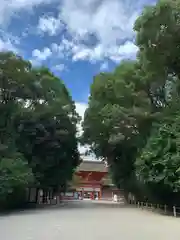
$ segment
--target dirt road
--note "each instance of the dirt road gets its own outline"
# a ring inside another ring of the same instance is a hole
[[[39,210],[26,211],[19,213],[3,216],[0,217],[0,239],[5,240],[82,240],[119,240],[117,239],[126,240],[180,240],[180,219],[163,216],[146,211],[120,206],[108,204],[98,204],[90,202],[80,201],[82,202],[67,203],[64,207]]]

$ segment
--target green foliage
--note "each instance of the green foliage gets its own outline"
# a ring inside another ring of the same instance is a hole
[[[134,28],[137,33],[137,44],[140,49],[140,56],[142,56],[143,64],[147,66],[157,74],[179,74],[180,64],[179,66],[180,58],[179,53],[180,31],[180,17],[179,13],[180,9],[180,4],[178,0],[168,1],[170,0],[161,0],[154,6],[145,8],[141,16],[137,20],[135,24]]]
[[[17,192],[19,196],[24,195],[25,189],[32,184],[33,178],[33,185],[46,188],[53,187],[54,189],[65,188],[67,183],[72,177],[74,169],[77,165],[79,160],[79,156],[77,148],[76,127],[79,117],[75,111],[75,105],[70,96],[63,82],[55,76],[46,68],[33,69],[29,62],[25,61],[20,57],[10,52],[6,53],[2,52],[0,55],[0,110],[1,117],[0,122],[0,195],[1,202],[11,198]]]
[[[180,114],[179,108],[180,78],[180,56],[179,52],[180,32],[180,4],[178,0],[171,1],[165,0],[159,0],[155,6],[146,7],[135,23],[134,28],[137,34],[136,41],[139,50],[136,61],[124,61],[111,73],[101,73],[95,77],[91,87],[91,93],[88,107],[86,111],[83,125],[84,129],[84,142],[91,145],[93,151],[99,156],[106,158],[110,164],[113,177],[118,187],[124,188],[125,190],[133,192],[140,198],[146,195],[152,199],[167,200],[166,204],[175,201],[180,194],[179,143],[180,130],[179,126]]]
[[[34,183],[34,177],[31,169],[28,165],[22,154],[18,153],[14,153],[11,157],[2,158],[0,161],[0,209],[6,208],[19,207],[26,201],[26,190],[30,185]]]
[[[33,176],[32,172],[27,163],[21,154],[20,154],[15,153],[11,158],[2,158],[0,162],[0,194],[1,198],[6,198],[8,194],[13,192],[14,189],[19,188],[23,188],[28,187],[29,183],[33,183]]]
[[[125,186],[133,173],[134,166],[133,166],[139,147],[143,144],[144,138],[148,134],[150,125],[153,117],[150,100],[144,86],[141,82],[143,78],[139,78],[140,69],[137,62],[127,61],[121,64],[112,74],[101,74],[95,77],[94,81],[91,88],[91,94],[89,102],[89,106],[86,112],[83,126],[84,128],[84,136],[86,143],[92,144],[92,147],[96,154],[107,159],[112,168],[116,182],[119,181],[121,186]]]
[[[176,192],[180,191],[180,167],[179,169],[180,163],[180,114],[178,111],[176,114],[172,114],[164,119],[153,127],[152,131],[147,143],[140,156],[136,162],[136,168],[137,176],[142,180],[147,183],[159,184],[164,185]]]
[[[21,120],[21,124],[18,130],[19,135],[17,143],[19,148],[25,155],[35,175],[37,181],[41,186],[46,187],[57,187],[62,184],[66,184],[66,181],[70,179],[72,175],[74,169],[78,163],[77,141],[75,137],[75,129],[65,111],[59,107],[54,115],[54,112],[48,112],[42,113],[33,118],[25,119]]]

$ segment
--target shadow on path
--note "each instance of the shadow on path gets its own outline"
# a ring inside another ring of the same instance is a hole
[[[52,211],[56,211],[61,209],[64,210],[78,210],[83,209],[81,210],[88,209],[104,208],[108,209],[117,208],[131,208],[132,206],[122,203],[116,203],[108,201],[94,201],[78,200],[74,200],[76,201],[70,200],[72,201],[65,201],[60,204],[56,205],[33,205],[28,208],[24,209],[20,209],[12,211],[7,211],[0,214],[0,216],[14,215],[25,214],[38,214],[41,212]]]

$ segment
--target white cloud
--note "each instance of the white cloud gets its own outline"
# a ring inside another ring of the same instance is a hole
[[[0,26],[5,26],[7,22],[13,16],[23,11],[27,11],[32,10],[36,7],[43,6],[47,4],[51,5],[53,3],[57,2],[57,9],[59,12],[57,16],[43,14],[39,19],[38,25],[37,27],[39,32],[48,34],[51,36],[58,34],[65,29],[67,30],[68,40],[64,37],[59,42],[53,43],[42,50],[35,49],[32,54],[33,55],[32,61],[38,64],[53,56],[53,58],[67,59],[72,59],[73,61],[86,60],[92,62],[110,60],[117,62],[121,61],[124,58],[129,58],[134,57],[137,51],[137,47],[131,42],[134,37],[133,24],[140,11],[142,8],[144,2],[149,0],[139,0],[135,1],[129,0],[88,0],[84,1],[80,0],[7,0],[1,0],[0,17]],[[82,42],[87,42],[92,34],[97,41],[92,47],[87,44]],[[11,47],[11,41],[6,39],[4,48],[8,48],[13,49],[14,43]]]
[[[132,42],[128,41],[126,42],[122,45],[121,44],[118,48],[118,46],[113,49],[112,50],[110,58],[113,61],[118,62],[122,60],[123,59],[128,59],[135,58],[136,54],[138,50],[138,47]]]
[[[94,47],[95,48],[91,48],[84,46],[80,46],[72,49],[72,55],[73,53],[72,59],[73,61],[84,60],[97,61],[101,61],[106,58],[107,60],[107,58],[113,61],[117,62],[123,59],[135,57],[138,50],[138,47],[133,44],[135,43],[128,41],[122,45],[118,46],[118,45],[108,47],[104,47],[103,44],[100,44]]]
[[[92,50],[89,48],[78,46],[80,47],[75,48],[77,49],[72,49],[73,51],[72,50],[73,54],[72,59],[73,61],[84,60],[90,59],[92,54]]]
[[[17,14],[17,16],[20,11],[25,11],[32,10],[33,8],[43,4],[43,5],[52,3],[58,1],[56,2],[60,2],[57,0],[1,0],[0,3],[1,4],[0,9],[0,25],[3,26],[7,24],[11,18],[13,16]]]
[[[84,118],[84,116],[85,110],[86,110],[88,105],[85,103],[80,102],[76,102],[75,105],[76,105],[76,109],[77,113],[81,116],[82,119],[81,124]],[[79,143],[78,148],[79,152],[82,156],[83,155],[90,151],[90,146],[88,145],[80,145]],[[82,134],[82,128],[80,123],[77,127],[78,132],[77,136],[81,136]],[[89,154],[91,160],[97,160],[94,154],[90,153],[92,154]]]
[[[19,38],[14,36],[10,33],[7,32],[2,29],[0,29],[0,51],[14,51],[12,52],[19,53],[20,51],[19,47],[20,41],[20,39]]]
[[[129,55],[137,53],[138,48],[133,42],[129,41],[128,41],[126,42],[125,43],[125,44],[120,46],[118,50],[118,51],[122,56],[125,55]]]
[[[65,28],[71,38],[63,38],[60,43],[54,43],[51,45],[52,51],[57,53],[56,57],[63,58],[72,58],[73,61],[85,60],[93,62],[100,61],[107,59],[117,62],[124,58],[129,58],[134,57],[137,51],[137,47],[133,44],[132,40],[136,34],[133,31],[133,26],[134,22],[141,10],[147,0],[138,0],[135,2],[131,0],[88,0],[84,1],[80,0],[62,0],[59,6],[59,12],[57,17],[53,16],[44,16],[40,18],[38,28],[52,36],[57,34]],[[97,41],[96,44],[91,47],[85,43],[81,43],[90,40],[90,36],[94,36]]]
[[[90,153],[91,149],[89,145],[80,145],[79,143],[78,148],[78,149],[81,155],[82,155],[86,155],[88,153],[86,152]],[[97,159],[96,158],[95,155],[91,153],[91,154],[88,154],[88,156],[87,155],[88,159],[90,158],[88,157],[89,156],[92,158],[89,159],[93,160]],[[85,158],[87,157],[84,156]],[[85,160],[84,158],[83,159]]]
[[[135,3],[131,0],[102,0],[104,1],[96,0],[83,1],[81,0],[63,0],[63,3],[61,7],[61,18],[67,25],[68,30],[73,34],[71,35],[77,35],[82,39],[87,32],[94,33],[101,43],[106,46],[112,45],[117,43],[117,40],[122,40],[133,37],[134,33],[132,30],[134,22],[139,13],[139,11],[142,6],[142,0],[137,0]]]
[[[58,57],[59,58],[67,58],[71,56],[72,56],[73,53],[75,48],[76,48],[76,43],[75,45],[74,41],[69,40],[65,38],[61,38],[63,39],[61,40],[60,44],[54,43],[51,44],[51,49],[54,54],[54,56]]]
[[[32,57],[31,62],[35,63],[35,65],[40,64],[41,64],[41,62],[51,58],[51,60],[58,59],[63,59],[63,60],[72,56],[76,48],[76,47],[75,43],[64,38],[60,41],[62,42],[58,45],[57,43],[50,43],[52,44],[48,47],[43,47],[45,48],[41,50],[39,49],[34,49],[32,52]],[[58,64],[52,68],[54,68],[54,70],[61,70],[65,69],[63,64]]]
[[[47,33],[51,36],[53,36],[60,32],[62,30],[64,26],[60,18],[55,18],[51,16],[44,16],[39,19],[38,28],[39,32],[43,33]]]
[[[60,71],[66,70],[66,66],[63,64],[58,64],[53,66],[52,65],[52,70],[55,71],[62,72]]]
[[[45,47],[41,52],[39,49],[34,49],[32,53],[32,55],[33,59],[42,62],[40,61],[44,61],[48,59],[52,54],[52,52],[49,48]]]
[[[5,40],[0,38],[0,51],[12,51],[16,53],[18,52],[18,49],[16,47],[10,39]]]
[[[64,58],[64,54],[65,56],[64,51],[64,44],[63,46],[62,41],[60,45],[59,45],[56,43],[52,43],[50,47],[51,47],[52,51],[55,55],[56,56],[59,58]]]
[[[59,45],[56,43],[52,43],[51,46],[51,51],[56,54],[52,54],[62,58],[72,58],[73,61],[86,60],[93,62],[105,60],[103,59],[109,59],[113,61],[119,61],[125,58],[130,58],[135,57],[136,53],[138,49],[137,46],[135,46],[133,42],[128,41],[126,42],[122,45],[118,46],[118,45],[106,47],[101,44],[99,44],[93,47],[89,47],[79,43],[74,42],[76,41],[65,39],[63,37],[63,39]]]
[[[86,110],[88,105],[86,103],[76,102],[75,105],[76,105],[76,109],[77,113],[81,116],[82,120],[84,119],[84,115],[85,111]]]
[[[50,4],[57,1],[57,9],[59,9],[58,17],[50,15],[44,15],[39,18],[39,22],[37,27],[39,32],[44,33],[48,33],[51,37],[61,32],[65,27],[68,32],[69,37],[68,39],[64,37],[59,42],[53,43],[42,50],[36,49],[31,53],[33,57],[31,61],[37,64],[39,64],[49,58],[72,59],[73,61],[86,60],[92,62],[110,60],[117,62],[124,58],[130,58],[135,56],[137,48],[130,40],[134,37],[134,33],[132,30],[133,24],[139,12],[140,7],[142,4],[142,0],[138,0],[135,2],[128,0],[88,0],[84,1],[80,0],[62,0],[60,4],[59,0],[58,0],[1,0],[0,17],[0,25],[2,25],[16,13],[27,10],[33,10],[33,8],[46,4]],[[97,39],[97,43],[92,47],[83,42],[88,40],[91,34]],[[11,46],[10,42],[6,41],[6,45],[11,49],[13,45]]]
[[[86,109],[87,109],[87,104],[85,103],[77,102],[75,104],[76,106],[76,110],[79,115],[80,115],[81,119],[80,125],[79,123],[77,127],[78,132],[78,136],[81,136],[82,134],[82,126],[81,125],[84,118],[84,114]]]
[[[83,60],[89,61],[92,63],[99,61],[103,61],[106,59],[107,62],[103,62],[105,63],[101,66],[102,71],[103,70],[107,69],[107,64],[108,60],[113,60],[111,61],[117,62],[121,61],[123,59],[128,59],[135,58],[138,48],[134,43],[130,41],[126,41],[123,45],[115,45],[107,47],[103,46],[104,45],[99,43],[99,44],[93,47],[89,47],[79,43],[77,43],[73,40],[70,40],[63,38],[59,45],[56,43],[52,43],[49,48],[47,47],[46,47],[42,50],[35,49],[32,54],[34,60],[43,61],[44,61],[52,56],[53,58],[64,59],[72,59],[72,61],[85,61]]]

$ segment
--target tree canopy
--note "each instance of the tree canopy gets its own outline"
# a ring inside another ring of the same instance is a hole
[[[179,183],[180,181],[179,168],[179,87],[180,74],[179,73],[179,36],[179,29],[180,25],[179,16],[180,6],[179,1],[175,1],[160,0],[156,5],[147,7],[143,11],[136,21],[134,27],[136,34],[136,43],[139,48],[136,61],[123,61],[110,73],[101,73],[95,76],[92,84],[88,107],[86,111],[83,125],[84,131],[84,142],[90,144],[96,155],[105,158],[110,164],[115,183],[126,191],[131,191],[138,197],[142,197],[149,192],[149,197],[157,197],[161,200],[165,200],[169,201],[169,197],[179,192]],[[165,194],[159,194],[162,188]]]
[[[74,170],[79,161],[79,155],[77,147],[76,130],[76,125],[79,119],[75,109],[75,105],[69,93],[62,80],[53,75],[47,68],[33,68],[30,63],[24,60],[20,57],[10,52],[2,52],[0,55],[0,110],[1,117],[0,122],[0,170],[1,174],[0,183],[0,200],[2,195],[5,196],[17,188],[24,188],[32,185],[43,188],[50,187],[56,189],[65,188],[68,181],[71,180]]]

